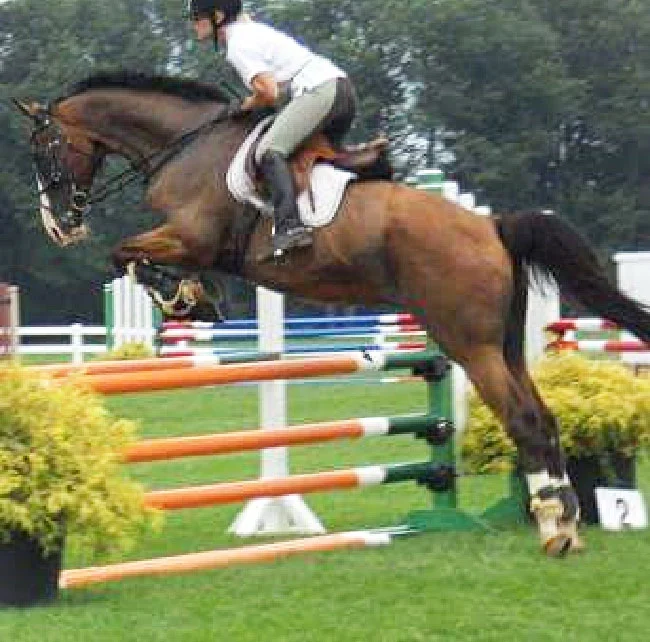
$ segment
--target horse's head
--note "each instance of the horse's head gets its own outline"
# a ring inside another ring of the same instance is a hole
[[[100,144],[92,140],[80,127],[76,127],[47,106],[37,103],[14,100],[15,105],[33,122],[30,140],[32,157],[36,167],[40,204],[40,213],[44,227],[51,239],[61,247],[81,240],[89,234],[84,218],[90,207],[90,188],[95,174],[103,158],[103,151]]]
[[[148,180],[169,162],[176,159],[187,146],[227,117],[227,105],[233,101],[232,91],[190,80],[161,76],[154,76],[121,70],[93,75],[71,87],[67,94],[46,105],[13,100],[20,111],[30,119],[32,156],[36,166],[42,220],[48,234],[57,244],[64,246],[87,236],[84,216],[91,205],[118,191],[138,176]],[[94,188],[91,199],[91,189],[95,175],[107,156],[123,157],[131,167]],[[238,134],[245,135],[241,123],[236,123]]]

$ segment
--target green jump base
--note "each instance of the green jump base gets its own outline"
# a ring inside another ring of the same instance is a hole
[[[452,507],[443,507],[410,512],[407,518],[407,525],[414,530],[421,531],[489,531],[530,523],[524,512],[520,498],[514,497],[504,497],[483,512],[477,515]]]
[[[524,512],[522,503],[520,499],[516,497],[506,497],[496,503],[487,509],[481,514],[480,518],[492,528],[505,528],[509,526],[520,525],[528,523],[528,520]]]
[[[482,531],[487,531],[491,528],[480,518],[455,508],[438,508],[430,510],[423,510],[411,512],[407,517],[407,525],[414,530],[425,532]]]

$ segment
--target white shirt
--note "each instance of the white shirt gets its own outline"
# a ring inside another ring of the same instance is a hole
[[[271,73],[278,83],[291,82],[292,95],[296,96],[329,80],[345,76],[344,72],[328,60],[315,54],[292,38],[268,25],[248,20],[239,20],[225,26],[226,52],[227,59],[239,73],[247,87],[251,88],[252,79],[257,75],[264,72]]]

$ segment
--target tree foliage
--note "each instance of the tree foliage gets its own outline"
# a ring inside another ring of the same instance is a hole
[[[318,0],[267,0],[251,8],[348,70],[357,88],[360,110],[351,138],[354,143],[382,132],[388,133],[399,175],[403,177],[418,167],[439,165],[496,210],[550,208],[572,219],[604,252],[648,248],[650,242],[650,3],[641,0],[571,0],[560,4],[546,0],[412,0],[406,3],[395,0]],[[23,123],[7,102],[10,96],[50,99],[62,94],[68,85],[99,69],[122,67],[237,82],[222,54],[194,43],[180,0],[113,0],[101,4],[72,0],[10,0],[0,5],[0,216],[3,232],[0,248],[0,278],[21,284],[26,319],[100,319],[98,285],[111,276],[107,251],[120,236],[152,226],[152,215],[140,208],[140,189],[131,189],[96,208],[93,217],[94,241],[82,247],[63,251],[48,244],[36,219],[37,199]],[[126,208],[138,214],[124,217]],[[228,286],[241,292],[240,284]]]

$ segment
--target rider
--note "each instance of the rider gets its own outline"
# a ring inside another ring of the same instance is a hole
[[[269,188],[274,210],[273,250],[275,255],[281,255],[286,249],[311,245],[311,232],[301,222],[296,203],[295,184],[286,159],[316,131],[322,132],[335,147],[339,146],[350,128],[356,112],[356,98],[352,83],[344,72],[327,59],[315,54],[292,38],[268,25],[254,21],[242,11],[242,0],[189,0],[191,17],[198,40],[213,39],[226,48],[226,57],[253,93],[242,101],[240,110],[247,111],[270,106],[275,107],[278,113],[272,125],[259,142],[255,155],[255,160]]]

